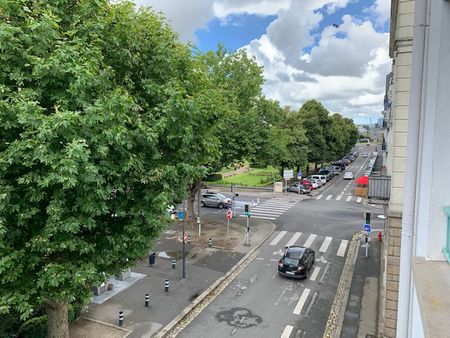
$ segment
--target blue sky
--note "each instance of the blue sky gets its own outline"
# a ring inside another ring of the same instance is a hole
[[[380,117],[385,89],[385,76],[390,72],[391,61],[388,55],[390,0],[197,0],[193,1],[177,0],[135,0],[140,5],[150,6],[164,14],[168,22],[179,34],[182,41],[192,43],[202,51],[215,50],[220,42],[230,51],[242,49],[255,58],[264,69],[265,82],[262,90],[266,96],[297,109],[308,99],[316,99],[322,102],[331,113],[339,113],[344,116],[352,118],[356,123],[367,123]],[[340,27],[332,27],[336,23]]]

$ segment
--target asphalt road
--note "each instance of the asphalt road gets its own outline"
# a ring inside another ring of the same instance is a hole
[[[287,194],[277,198],[261,200],[260,205],[252,207],[252,218],[261,218],[270,220],[277,225],[276,231],[261,247],[256,257],[224,291],[192,322],[180,333],[179,337],[283,337],[322,337],[345,260],[347,250],[352,234],[362,230],[364,219],[363,213],[368,209],[352,193],[354,186],[353,180],[343,180],[343,173],[326,185],[312,197]],[[281,277],[277,273],[277,262],[281,255],[284,247],[293,244],[311,247],[316,253],[316,261],[308,280],[294,280]],[[357,178],[363,174],[369,159],[362,158],[362,150],[358,159],[345,171],[352,170]]]

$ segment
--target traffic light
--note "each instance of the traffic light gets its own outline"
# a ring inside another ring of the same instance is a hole
[[[247,215],[249,212],[249,205],[247,204],[245,204],[245,209],[244,210]]]
[[[371,214],[370,212],[366,212],[365,214],[366,224],[370,224],[371,220]]]

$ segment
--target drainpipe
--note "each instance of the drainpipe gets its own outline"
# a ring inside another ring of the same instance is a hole
[[[427,8],[428,0],[415,1],[414,29],[413,35],[411,87],[409,103],[408,128],[405,181],[402,222],[399,287],[399,294],[397,320],[397,338],[407,338],[411,323],[409,323],[411,303],[412,285],[411,274],[414,237],[414,223],[416,192],[416,183],[418,172],[419,144],[420,130],[420,119],[422,107],[422,98],[424,82],[424,61],[425,53]]]

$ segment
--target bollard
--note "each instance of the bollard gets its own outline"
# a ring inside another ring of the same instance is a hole
[[[149,266],[153,266],[155,263],[156,253],[152,252],[154,253],[149,254]]]
[[[212,247],[212,239],[208,239],[208,247]]]
[[[123,326],[124,316],[124,312],[125,311],[121,310],[119,312],[119,326]]]
[[[165,288],[165,292],[168,292],[169,290],[169,280],[167,279],[165,279],[165,285],[164,283]]]
[[[149,305],[149,300],[150,298],[149,293],[145,293],[145,307],[148,307]]]
[[[187,242],[189,246],[191,243],[191,237],[189,234],[188,237]]]
[[[382,241],[382,232],[380,232],[382,231],[378,232],[378,240],[381,241]]]
[[[171,262],[172,268],[173,269],[175,269],[176,265],[176,261],[175,258],[172,258]]]

